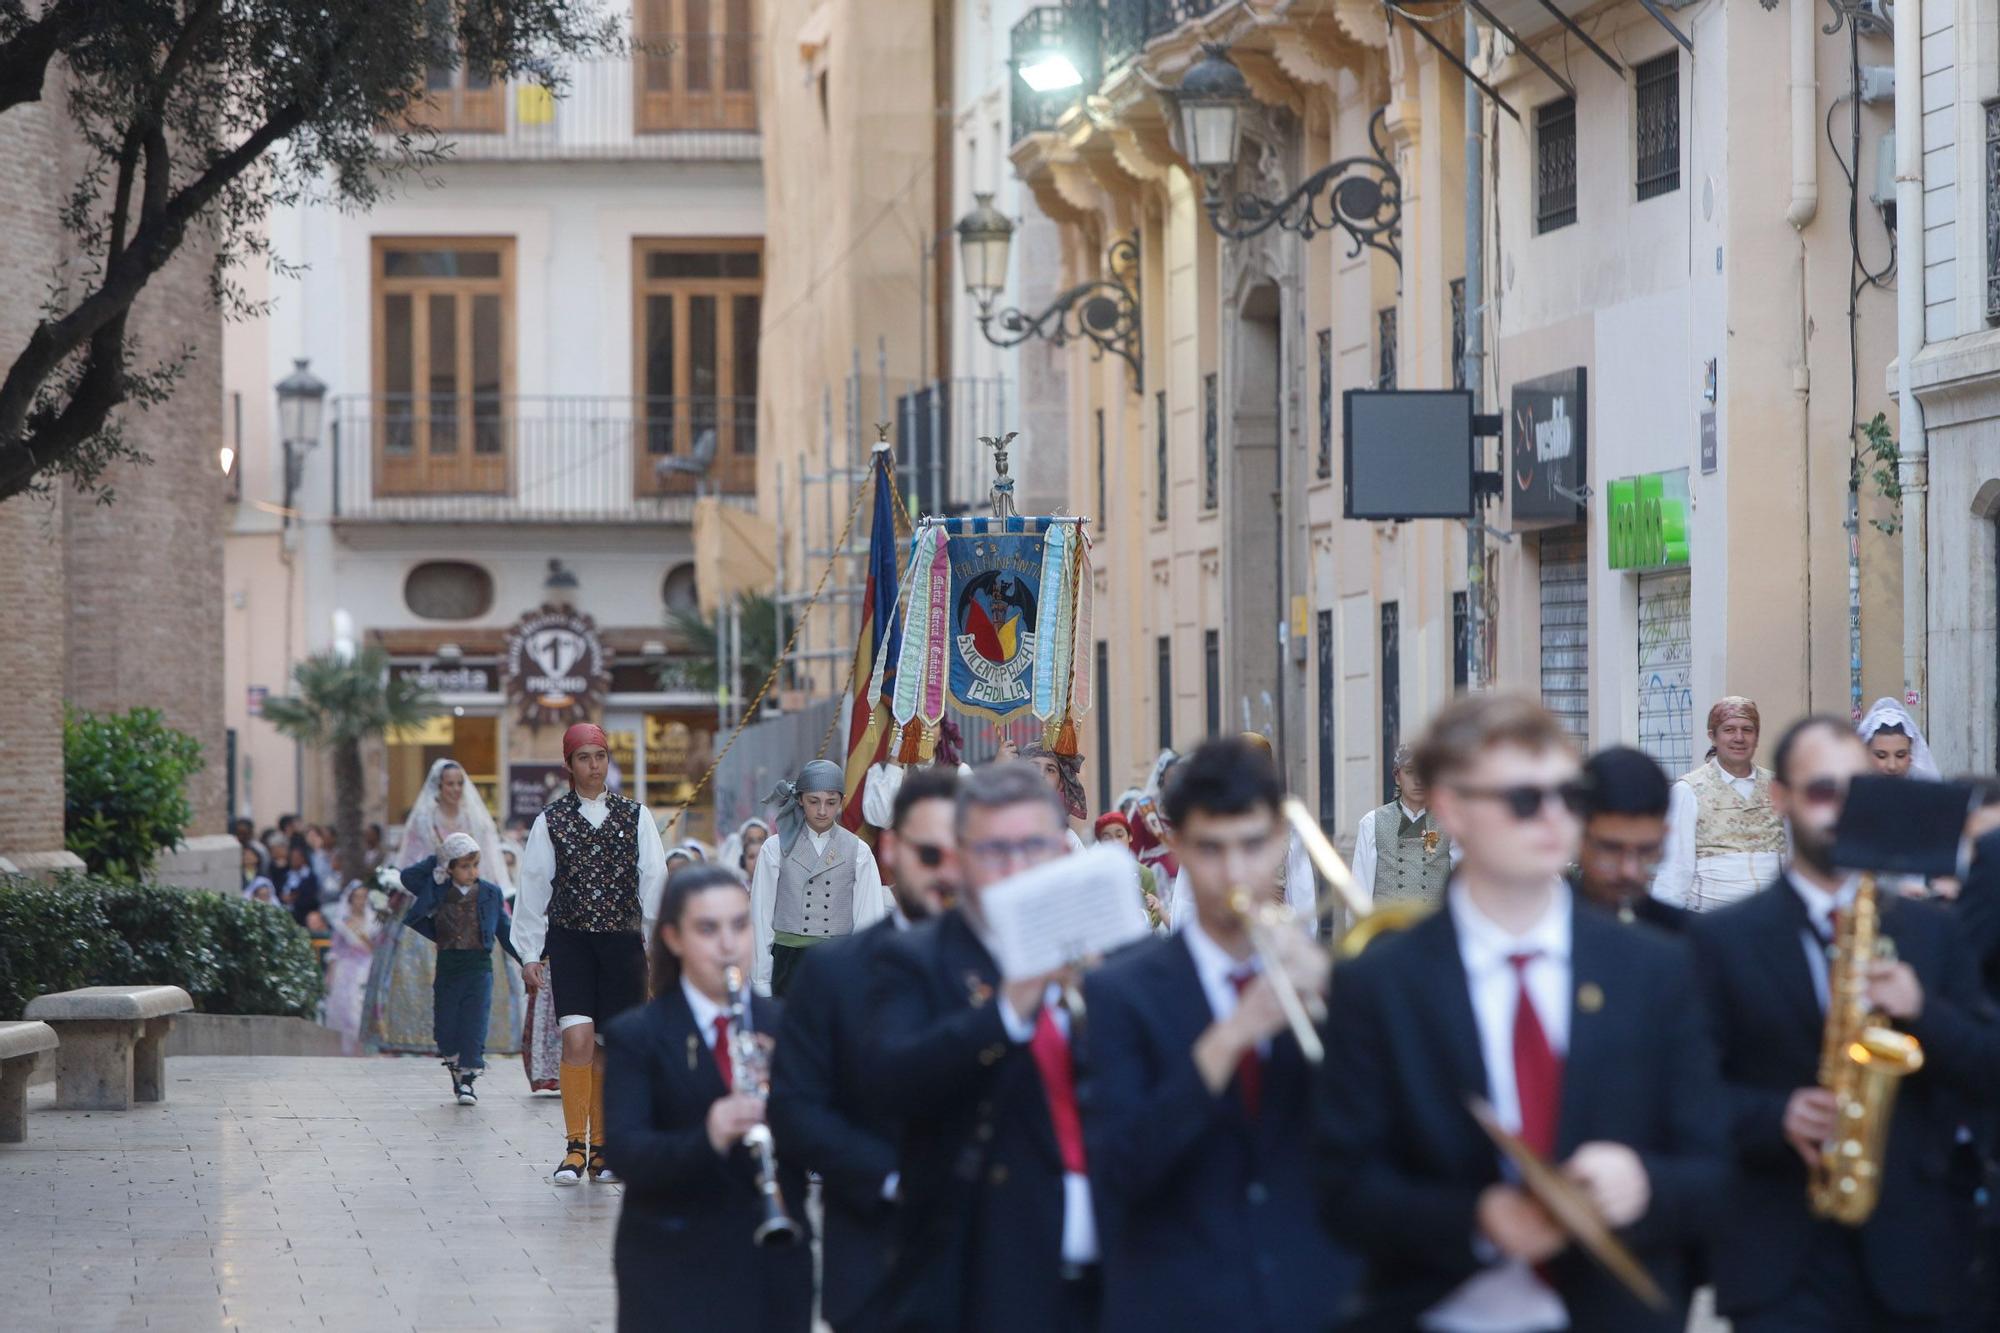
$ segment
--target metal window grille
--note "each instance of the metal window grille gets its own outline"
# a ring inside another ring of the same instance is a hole
[[[1383,602],[1380,608],[1380,667],[1378,676],[1381,699],[1381,759],[1384,802],[1395,798],[1394,757],[1400,742],[1400,657],[1399,608],[1397,602]]]
[[[1157,636],[1156,644],[1157,731],[1160,749],[1170,749],[1172,745],[1172,724],[1173,710],[1171,656],[1171,641],[1169,636]]]
[[[1107,498],[1106,469],[1107,471],[1105,413],[1103,409],[1096,409],[1095,416],[1097,529],[1101,534],[1106,528]]]
[[[1219,391],[1217,374],[1211,373],[1204,377],[1203,496],[1202,501],[1204,510],[1214,510],[1218,504],[1219,445],[1218,436]]]
[[[1457,278],[1449,282],[1451,333],[1451,365],[1452,387],[1457,390],[1466,389],[1466,299],[1465,278]]]
[[[1321,610],[1316,613],[1315,625],[1317,641],[1316,687],[1318,710],[1318,817],[1323,828],[1331,826],[1337,818],[1336,791],[1337,750],[1336,745],[1335,682],[1336,678],[1333,636],[1333,619],[1331,610]]]
[[[1211,629],[1204,631],[1204,680],[1206,733],[1211,738],[1220,735],[1222,722],[1221,669],[1219,639],[1219,631]]]
[[[1986,315],[1989,322],[2000,323],[2000,99],[1986,105],[1987,153],[1986,158],[1987,301]]]
[[[1332,330],[1324,329],[1317,333],[1318,375],[1318,426],[1316,474],[1319,478],[1330,478],[1332,471],[1333,438],[1332,417],[1333,408],[1332,345]]]
[[[1155,475],[1155,520],[1162,523],[1168,521],[1170,488],[1169,473],[1167,397],[1164,390],[1156,393],[1155,408],[1156,442]]]
[[[1109,760],[1111,752],[1111,737],[1110,708],[1105,704],[1108,699],[1109,671],[1108,641],[1099,639],[1095,645],[1095,702],[1097,754],[1102,757],[1094,766],[1097,770],[1098,804],[1100,812],[1111,809],[1111,764]]]
[[[1378,368],[1376,388],[1381,389],[1394,389],[1397,385],[1398,374],[1397,361],[1397,340],[1398,328],[1397,309],[1393,306],[1377,311]]]
[[[1563,98],[1538,108],[1535,113],[1537,154],[1536,209],[1536,232],[1540,234],[1575,223],[1577,219],[1576,194],[1577,175],[1575,102],[1573,98]]]
[[[1637,199],[1644,200],[1680,189],[1680,122],[1678,52],[1672,52],[1636,67],[1636,123]]]

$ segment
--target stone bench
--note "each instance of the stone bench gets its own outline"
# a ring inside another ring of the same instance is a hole
[[[47,1023],[35,1021],[0,1022],[0,1143],[18,1143],[24,1141],[26,1129],[26,1098],[29,1081],[40,1053],[58,1048],[58,1035]]]
[[[125,985],[88,987],[40,996],[28,1003],[23,1016],[49,1024],[60,1039],[57,1062],[57,1109],[129,1110],[134,1101],[162,1101],[165,1096],[165,1044],[175,1013],[192,1011],[193,1003],[186,991],[176,986]]]

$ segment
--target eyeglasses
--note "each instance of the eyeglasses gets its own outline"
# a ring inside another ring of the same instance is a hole
[[[914,842],[906,840],[903,844],[913,852],[921,865],[929,869],[935,869],[943,864],[946,854],[946,849],[939,846]]]
[[[970,844],[966,849],[970,857],[984,864],[993,865],[1005,862],[1038,860],[1060,854],[1064,847],[1062,840],[1045,837],[1033,837],[1019,840],[987,840]]]
[[[1811,780],[1798,789],[1800,797],[1807,803],[1817,805],[1839,804],[1844,798],[1847,784],[1839,778],[1824,777]]]
[[[1535,818],[1550,801],[1558,801],[1573,814],[1582,815],[1588,807],[1589,785],[1581,780],[1572,780],[1552,786],[1523,784],[1494,788],[1456,786],[1452,789],[1462,797],[1501,801],[1517,821],[1525,821]]]

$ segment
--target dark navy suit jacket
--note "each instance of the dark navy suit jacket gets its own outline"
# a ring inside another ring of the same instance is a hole
[[[1223,1330],[1286,1332],[1324,1327],[1344,1298],[1359,1265],[1325,1231],[1319,1219],[1310,1166],[1311,1072],[1289,1032],[1275,1038],[1262,1065],[1258,1115],[1248,1117],[1235,1079],[1218,1095],[1210,1092],[1194,1064],[1191,1048],[1214,1018],[1184,934],[1139,944],[1102,965],[1084,983],[1089,1022],[1081,1100],[1103,1251],[1105,1333]]]
[[[1365,1254],[1369,1267],[1349,1327],[1402,1330],[1481,1269],[1474,1243],[1479,1193],[1501,1179],[1500,1156],[1465,1108],[1466,1094],[1487,1095],[1488,1081],[1452,913],[1441,909],[1401,934],[1381,937],[1359,960],[1336,967],[1319,1101],[1322,1204],[1329,1229]],[[1728,1174],[1726,1135],[1716,1064],[1684,945],[1660,932],[1633,930],[1581,905],[1572,907],[1572,1008],[1559,1111],[1556,1159],[1565,1159],[1586,1141],[1613,1141],[1635,1149],[1650,1178],[1651,1206],[1622,1237],[1669,1297],[1670,1312],[1650,1312],[1573,1245],[1545,1266],[1576,1331],[1681,1333],[1686,1317],[1685,1255],[1691,1243],[1704,1239],[1717,1216]]]

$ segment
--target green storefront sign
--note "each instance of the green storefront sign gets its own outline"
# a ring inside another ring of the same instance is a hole
[[[1607,486],[1609,564],[1612,569],[1639,570],[1685,567],[1689,562],[1690,499],[1686,469],[1613,480]]]

